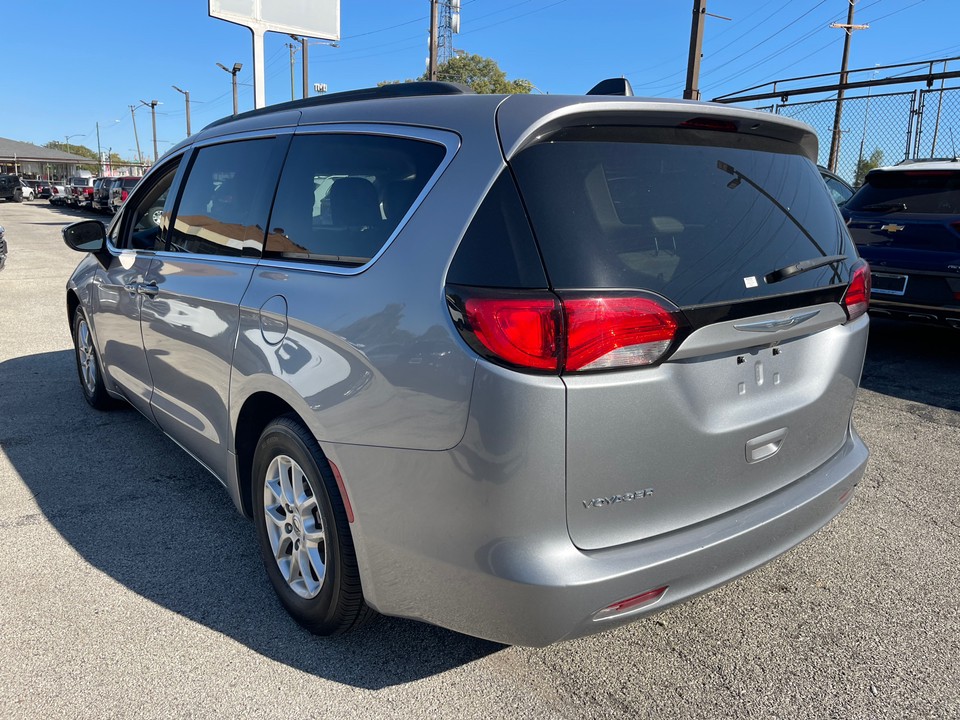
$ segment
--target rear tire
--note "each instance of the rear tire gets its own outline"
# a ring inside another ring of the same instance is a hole
[[[17,189],[14,191],[13,198],[14,202],[20,203],[23,201],[23,197],[22,190]]]
[[[335,478],[317,442],[296,416],[290,414],[276,418],[262,433],[254,455],[252,481],[253,509],[260,549],[266,572],[281,603],[296,622],[314,634],[330,637],[352,630],[376,614],[364,601],[354,546],[346,513]]]

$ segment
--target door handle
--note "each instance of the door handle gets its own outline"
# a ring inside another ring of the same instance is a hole
[[[149,283],[134,283],[126,284],[123,286],[126,291],[134,295],[134,293],[151,297],[156,296],[159,292],[159,288],[155,282]]]

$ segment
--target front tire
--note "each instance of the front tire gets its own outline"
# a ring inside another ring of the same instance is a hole
[[[254,456],[252,498],[259,545],[266,572],[281,603],[296,622],[314,634],[328,636],[344,633],[360,625],[375,613],[364,602],[356,557],[347,517],[335,478],[317,442],[296,416],[291,414],[277,418],[262,433]]]
[[[115,404],[105,389],[100,364],[88,322],[82,308],[78,306],[75,310],[73,324],[73,334],[77,367],[82,391],[87,402],[94,408],[100,410],[110,409]]]

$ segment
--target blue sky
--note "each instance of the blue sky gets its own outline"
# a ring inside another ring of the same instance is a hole
[[[208,17],[208,0],[136,0],[78,3],[0,0],[0,25],[4,30],[4,57],[20,59],[14,72],[8,65],[0,77],[0,137],[39,144],[65,139],[97,149],[96,124],[100,126],[100,145],[130,159],[136,155],[130,106],[157,99],[157,135],[160,153],[186,137],[184,96],[172,88],[173,84],[191,93],[192,132],[233,111],[230,75],[215,65],[241,63],[239,110],[253,109],[251,34],[248,29]],[[495,59],[510,79],[525,78],[543,92],[580,95],[603,78],[625,75],[638,95],[680,97],[684,87],[693,0],[626,0],[604,3],[593,0],[462,0],[461,34],[453,36],[455,48]],[[707,18],[700,84],[704,100],[776,79],[839,70],[844,32],[827,26],[846,20],[847,0],[709,0],[707,11],[733,19]],[[373,86],[383,80],[415,78],[425,70],[429,0],[341,0],[341,47],[310,46],[309,81],[326,83],[330,92]],[[960,0],[857,0],[856,22],[872,26],[853,35],[851,69],[960,55]],[[265,44],[267,104],[290,100],[289,37],[268,32]],[[153,154],[149,108],[141,107],[135,114],[142,153]],[[299,53],[296,58],[296,90],[301,88]]]

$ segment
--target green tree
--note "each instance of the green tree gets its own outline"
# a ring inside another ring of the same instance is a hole
[[[869,158],[860,158],[858,161],[854,181],[854,187],[859,187],[863,183],[865,176],[869,171],[882,165],[883,161],[883,151],[878,148],[873,151]]]
[[[92,164],[78,166],[82,169],[95,173],[98,171],[97,156],[96,152],[82,145],[70,143],[69,145],[58,141],[50,141],[43,146],[50,149],[55,149],[75,155],[89,158],[94,161]]]
[[[463,54],[438,65],[438,80],[459,83],[466,85],[479,94],[529,94],[533,86],[528,79],[507,80],[505,71],[501,70],[495,60],[477,55]],[[405,82],[414,82],[408,78],[406,81],[389,81],[378,83],[378,87]],[[428,74],[424,73],[416,81],[425,81],[429,79]]]

